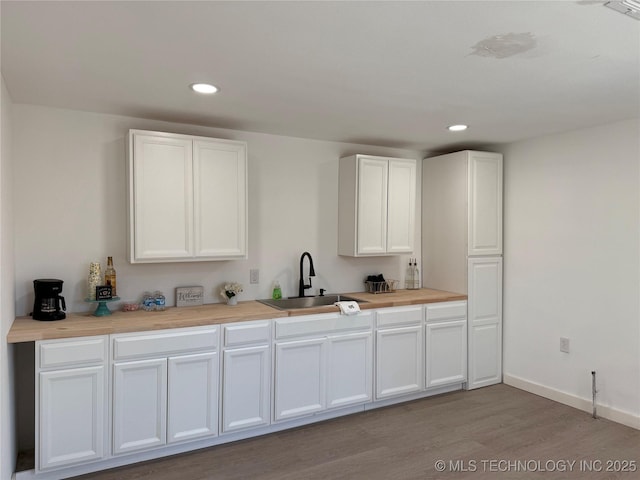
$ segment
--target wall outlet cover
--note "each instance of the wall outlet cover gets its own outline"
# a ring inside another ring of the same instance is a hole
[[[259,269],[250,269],[250,284],[258,284],[259,282]]]

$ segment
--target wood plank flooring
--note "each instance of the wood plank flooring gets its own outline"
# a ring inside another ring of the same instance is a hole
[[[505,385],[498,385],[467,392],[456,392],[340,418],[325,422],[139,464],[77,477],[84,480],[246,480],[250,479],[271,480],[330,480],[479,479],[640,479],[640,431],[602,419],[593,419],[589,414]],[[437,470],[439,460],[444,461],[444,471]]]

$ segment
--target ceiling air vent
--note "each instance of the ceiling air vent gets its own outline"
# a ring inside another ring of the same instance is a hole
[[[624,14],[637,20],[640,20],[640,0],[622,0],[620,1],[609,1],[605,3],[605,6]]]

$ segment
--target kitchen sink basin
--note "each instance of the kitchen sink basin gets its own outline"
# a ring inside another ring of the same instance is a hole
[[[288,310],[309,308],[333,305],[335,302],[342,301],[356,301],[359,303],[368,303],[365,301],[357,300],[349,296],[337,294],[332,294],[330,295],[308,297],[293,297],[276,300],[272,299],[256,300],[259,302],[281,310]]]

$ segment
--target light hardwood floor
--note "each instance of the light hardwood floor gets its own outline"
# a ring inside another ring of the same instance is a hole
[[[78,477],[84,480],[202,480],[259,479],[263,480],[338,479],[396,480],[405,479],[504,479],[640,479],[640,431],[602,419],[593,419],[589,414],[505,385],[498,385],[467,392],[456,392],[340,418],[321,423],[135,465]],[[444,462],[444,472],[436,471],[438,459]],[[615,461],[628,462],[627,472],[618,471],[626,465]]]

